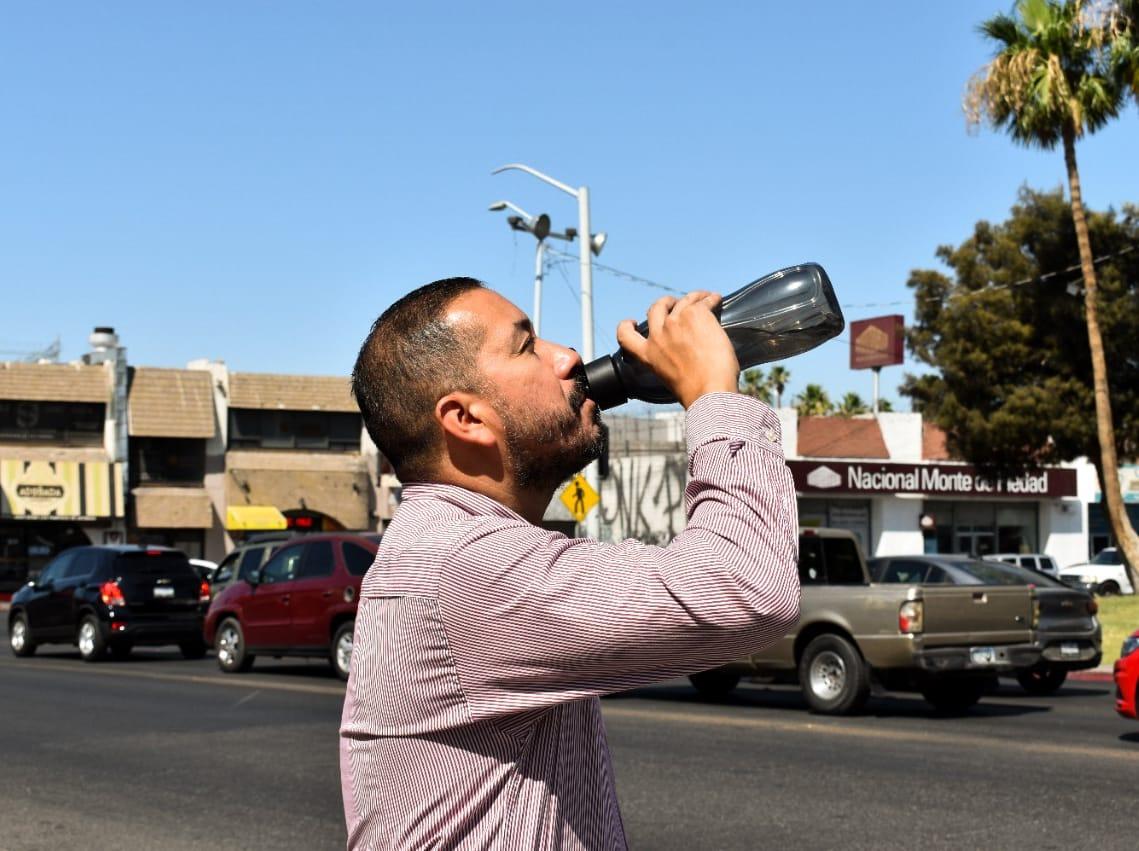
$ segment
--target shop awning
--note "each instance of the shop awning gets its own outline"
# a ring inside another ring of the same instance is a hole
[[[233,531],[250,531],[283,530],[287,528],[287,521],[283,514],[274,506],[256,505],[228,506],[226,517],[226,529]]]
[[[121,464],[95,461],[53,460],[9,457],[0,459],[0,517],[47,520],[90,520],[98,518],[120,518],[124,515]]]
[[[141,487],[133,490],[136,524],[139,528],[156,529],[210,529],[213,524],[213,513],[209,497],[204,488],[194,487]]]
[[[369,529],[372,525],[371,511],[374,495],[365,459],[357,454],[285,452],[231,451],[226,454],[226,493],[228,505],[240,504],[247,499],[258,504],[275,506],[282,511],[305,510],[325,514],[345,529]]]

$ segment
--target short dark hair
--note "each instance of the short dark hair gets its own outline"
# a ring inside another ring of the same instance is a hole
[[[476,392],[480,384],[475,357],[484,340],[484,328],[457,329],[443,322],[447,308],[461,294],[484,286],[482,282],[469,277],[453,277],[428,283],[400,298],[377,318],[361,348],[352,373],[352,389],[370,436],[404,482],[429,479],[441,445],[433,414],[436,401],[448,393],[458,391]]]

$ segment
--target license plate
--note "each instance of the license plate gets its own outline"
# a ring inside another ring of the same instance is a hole
[[[970,650],[971,663],[975,665],[994,665],[997,661],[997,654],[994,648],[990,647],[975,647]]]
[[[155,587],[153,590],[153,596],[156,598],[174,598],[174,588],[170,587]]]
[[[1078,657],[1080,652],[1079,644],[1075,642],[1062,642],[1060,648],[1062,657]]]

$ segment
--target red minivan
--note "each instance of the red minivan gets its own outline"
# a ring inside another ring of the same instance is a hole
[[[205,639],[214,646],[220,668],[226,672],[249,671],[256,655],[326,657],[340,679],[348,679],[354,623],[362,578],[374,560],[381,535],[340,533],[305,536],[284,543],[256,573],[229,586],[211,602],[204,625]]]

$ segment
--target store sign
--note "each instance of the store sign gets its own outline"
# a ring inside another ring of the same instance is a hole
[[[1005,480],[989,481],[972,466],[956,464],[914,464],[788,460],[797,491],[809,493],[882,494],[910,494],[928,496],[1016,496],[1042,498],[1076,497],[1077,493],[1076,470],[1063,468],[1046,468]]]
[[[123,516],[123,504],[120,465],[103,462],[51,461],[15,459],[0,459],[0,517],[26,519],[61,520],[85,520]]]
[[[903,344],[904,340],[904,319],[902,315],[891,315],[850,322],[850,369],[878,368],[883,366],[898,365],[904,362]]]

